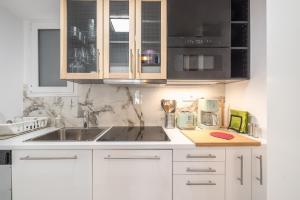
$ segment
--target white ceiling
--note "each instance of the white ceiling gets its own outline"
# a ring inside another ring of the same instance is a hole
[[[25,20],[32,19],[55,19],[59,18],[59,0],[0,0],[0,6],[8,10],[15,15]]]

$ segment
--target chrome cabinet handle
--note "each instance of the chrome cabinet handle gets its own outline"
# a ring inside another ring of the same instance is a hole
[[[211,181],[205,182],[195,182],[187,181],[186,185],[188,186],[192,186],[201,185],[199,186],[203,185],[203,186],[207,185],[212,186],[217,184]]]
[[[97,62],[96,60],[97,64],[97,73],[100,73],[100,51],[101,50],[97,49]]]
[[[137,49],[137,70],[140,75],[141,72],[140,65],[141,59],[140,61],[141,58],[140,51],[141,50]]]
[[[216,172],[216,170],[212,168],[202,169],[198,169],[200,168],[196,169],[198,168],[187,168],[186,171],[189,172]]]
[[[240,161],[240,177],[236,179],[239,180],[241,185],[243,185],[244,181],[244,159],[243,155],[241,155],[237,157]]]
[[[213,158],[211,159],[216,158],[216,155],[211,154],[203,155],[195,155],[187,154],[186,158]]]
[[[256,180],[258,180],[261,186],[262,184],[263,186],[263,168],[262,164],[263,166],[262,160],[263,162],[262,157],[262,155],[258,156],[255,157],[259,160],[260,164],[260,177],[256,177]]]
[[[129,65],[130,69],[130,71],[133,75],[133,52],[131,48],[130,50],[130,61]]]
[[[108,156],[104,157],[104,159],[111,160],[160,160],[160,157],[156,155],[154,156],[142,156],[126,157],[113,157],[110,155],[106,155]]]
[[[20,160],[74,160],[78,159],[77,155],[70,157],[31,157],[29,156],[21,157]]]

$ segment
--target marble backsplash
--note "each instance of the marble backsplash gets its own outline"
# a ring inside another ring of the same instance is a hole
[[[78,89],[77,96],[72,97],[68,96],[63,97],[59,96],[55,97],[30,97],[25,86],[24,91],[23,99],[24,103],[24,108],[23,112],[24,116],[48,116],[53,124],[56,117],[61,116],[62,120],[66,127],[74,127],[83,126],[83,116],[85,111],[89,111],[89,120],[91,126],[95,126],[136,125],[163,125],[164,117],[164,112],[161,107],[160,99],[173,99],[177,101],[178,110],[188,107],[193,110],[197,109],[196,99],[204,97],[209,98],[224,96],[224,85],[190,86],[122,86],[94,84],[79,84],[77,88]]]

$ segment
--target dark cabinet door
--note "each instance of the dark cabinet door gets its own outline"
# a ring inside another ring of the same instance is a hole
[[[136,7],[136,42],[137,66],[136,64],[137,72],[137,79],[166,79],[166,51],[167,39],[166,10],[167,0],[156,0],[152,1],[146,0],[137,0]]]
[[[98,0],[61,0],[61,66],[61,79],[96,79],[101,78],[102,70],[100,68],[102,65],[102,35],[100,30],[102,30],[102,1]]]
[[[202,39],[208,39],[213,41],[212,45],[219,47],[230,47],[230,0],[168,0],[168,37],[196,37]]]

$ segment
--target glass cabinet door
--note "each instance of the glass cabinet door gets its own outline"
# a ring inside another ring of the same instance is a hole
[[[122,78],[126,79],[130,78],[134,78],[134,59],[133,55],[134,51],[134,0],[105,0],[104,5],[104,23],[105,57],[105,78]]]
[[[166,43],[167,39],[166,30],[166,0],[137,0],[137,20],[136,25],[137,31],[137,46],[136,50],[137,58],[136,71],[137,69],[137,78],[142,79],[166,79]]]
[[[62,38],[61,36],[62,44],[62,55],[61,77],[67,79],[96,79],[101,78],[100,75],[101,56],[100,52],[102,48],[101,43],[102,45],[101,32],[99,37],[99,32],[96,30],[101,30],[101,23],[102,21],[101,12],[96,12],[103,8],[100,4],[101,1],[93,0],[61,0],[61,28]]]

